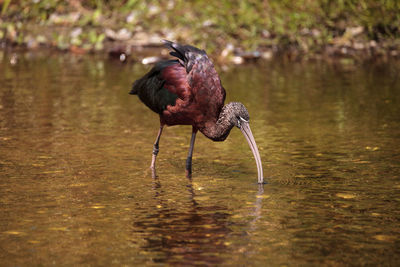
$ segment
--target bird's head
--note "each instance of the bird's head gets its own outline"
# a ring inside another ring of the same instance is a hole
[[[253,153],[254,157],[256,161],[258,172],[258,182],[263,184],[263,172],[260,155],[256,143],[249,125],[249,118],[250,120],[249,114],[246,108],[242,103],[236,102],[232,102],[227,104],[225,108],[225,112],[230,115],[228,115],[231,125],[233,124],[241,130],[247,141]]]
[[[234,125],[240,129],[241,128],[243,123],[249,123],[249,118],[250,120],[249,114],[246,108],[242,103],[236,102],[232,102],[228,104],[228,105],[231,110],[231,121]]]

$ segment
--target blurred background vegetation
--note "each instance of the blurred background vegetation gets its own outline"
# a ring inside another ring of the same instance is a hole
[[[355,50],[375,49],[384,51],[391,50],[393,55],[397,55],[397,51],[400,46],[400,0],[394,0],[257,0],[230,0],[210,1],[198,0],[190,1],[184,0],[150,1],[130,0],[123,1],[111,0],[72,0],[68,1],[56,0],[0,0],[1,13],[0,20],[0,39],[9,43],[22,44],[33,47],[47,43],[62,49],[73,47],[85,50],[104,50],[107,42],[111,41],[126,44],[131,47],[139,46],[154,45],[161,39],[170,39],[193,44],[206,48],[209,52],[225,55],[232,53],[245,53],[257,51],[275,51],[294,50],[303,53],[317,53],[329,47],[348,48]]]

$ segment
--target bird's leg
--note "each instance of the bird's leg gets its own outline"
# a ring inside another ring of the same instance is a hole
[[[192,158],[194,146],[196,134],[197,133],[197,129],[193,127],[192,129],[192,133],[190,145],[188,156],[186,162],[186,176],[187,178],[191,178],[192,172]]]
[[[156,169],[155,164],[157,155],[159,151],[159,141],[162,133],[163,127],[163,125],[160,125],[160,129],[159,129],[157,137],[153,147],[152,158],[152,160],[150,168],[152,172],[152,177],[155,178],[156,178]]]

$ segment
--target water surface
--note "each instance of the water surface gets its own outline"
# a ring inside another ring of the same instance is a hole
[[[139,64],[125,64],[96,57],[38,53],[0,53],[0,265],[9,266],[56,265],[190,265],[258,266],[301,265],[396,265],[400,260],[400,66],[397,62],[368,64],[288,63],[280,61],[237,67],[220,73],[229,101],[241,101],[247,106],[251,117],[251,126],[260,150],[267,184],[260,187],[256,184],[256,166],[246,140],[236,128],[226,141],[215,143],[199,134],[195,145],[192,182],[185,178],[185,162],[192,129],[186,125],[166,128],[161,139],[158,161],[158,179],[152,179],[149,170],[153,143],[159,127],[157,115],[148,110],[135,96],[128,95],[131,83],[150,68]]]

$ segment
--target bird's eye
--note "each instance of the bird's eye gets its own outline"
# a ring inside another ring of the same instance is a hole
[[[240,128],[241,126],[241,121],[240,116],[237,121],[237,127]]]

